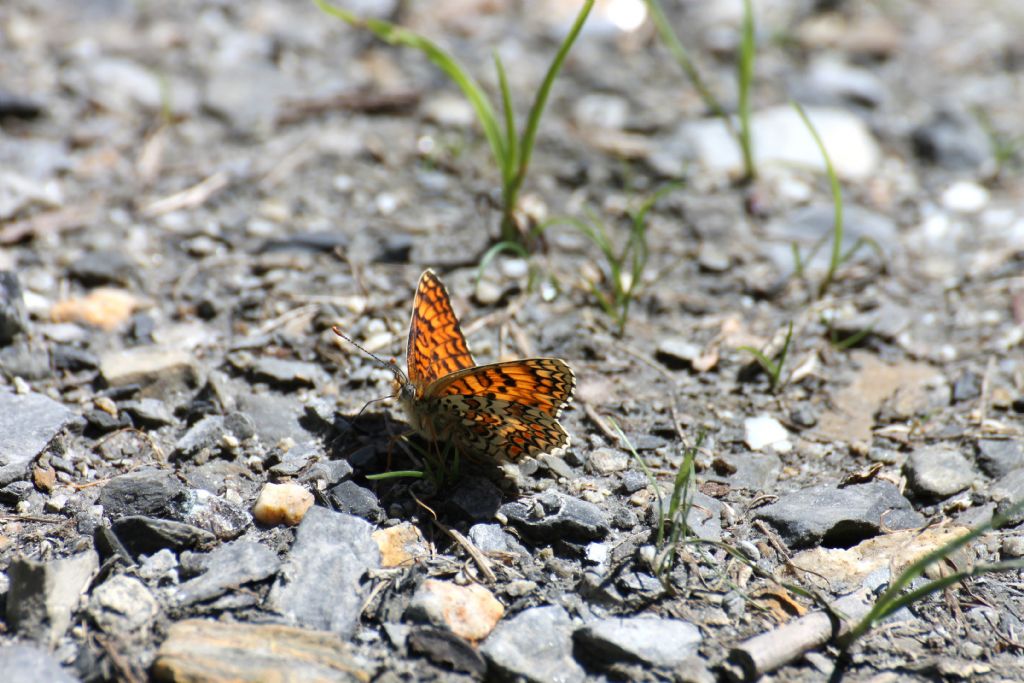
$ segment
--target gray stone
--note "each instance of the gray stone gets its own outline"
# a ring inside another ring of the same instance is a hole
[[[100,356],[100,373],[109,386],[116,387],[135,385],[142,387],[140,396],[166,399],[170,395],[183,394],[199,385],[199,373],[194,363],[192,355],[183,349],[157,346],[142,346],[129,349],[110,351]]]
[[[379,549],[371,536],[372,526],[359,518],[315,506],[308,511],[297,529],[296,538],[267,600],[269,608],[283,615],[288,622],[308,628],[330,630],[349,637],[355,629],[368,586],[364,586],[361,581],[366,571],[380,567]]]
[[[477,521],[492,520],[501,503],[502,494],[496,485],[488,479],[481,477],[464,477],[457,485],[450,498],[450,503],[470,520]]]
[[[594,449],[587,458],[586,467],[588,471],[602,475],[606,475],[625,470],[629,464],[629,455],[623,452],[611,448],[603,447]]]
[[[904,466],[904,471],[909,488],[918,495],[930,499],[940,499],[949,497],[969,487],[979,476],[968,459],[955,446],[936,444],[915,449],[908,458]]]
[[[987,133],[974,116],[962,110],[947,109],[938,111],[933,117],[916,128],[912,134],[913,149],[919,158],[952,170],[975,170],[993,159],[991,145]]]
[[[473,525],[469,530],[468,536],[472,543],[484,552],[509,552],[523,554],[528,554],[524,547],[510,534],[502,529],[500,525],[492,523],[488,524],[482,523]]]
[[[185,488],[172,471],[147,469],[119,475],[111,479],[102,487],[97,503],[103,506],[105,513],[111,520],[130,515],[142,515],[162,517],[172,515],[175,499],[184,493]]]
[[[255,428],[252,420],[246,415],[239,413],[231,413],[226,416],[209,415],[196,422],[176,443],[174,453],[176,457],[194,460],[201,464],[205,462],[211,457],[232,449],[236,445],[233,441],[239,444],[252,436]]]
[[[703,352],[702,347],[686,339],[677,337],[669,337],[658,342],[655,355],[658,360],[671,369],[687,369],[691,367],[693,362],[701,357]]]
[[[724,454],[715,460],[705,475],[705,480],[725,483],[734,488],[742,488],[752,491],[767,491],[777,482],[782,469],[782,461],[775,452],[741,452]]]
[[[612,617],[600,620],[577,629],[573,635],[573,640],[587,659],[601,666],[621,661],[642,663],[651,666],[669,668],[676,667],[696,652],[701,640],[700,630],[694,625],[684,620],[643,616],[625,618]]]
[[[255,362],[250,370],[250,374],[255,381],[266,382],[276,387],[285,389],[306,386],[313,386],[323,383],[326,377],[324,372],[318,364],[300,361],[281,359],[272,357],[262,357]]]
[[[1000,478],[1019,468],[1024,467],[1024,441],[1013,439],[979,439],[976,444],[976,450],[975,461],[985,474],[994,478]]]
[[[91,550],[69,558],[40,562],[28,559],[15,559],[8,569],[10,586],[6,601],[6,620],[16,631],[24,636],[53,646],[71,625],[71,616],[88,584],[98,569],[98,554]]]
[[[47,683],[75,683],[80,679],[66,670],[44,648],[40,648],[24,643],[15,643],[0,647],[0,669],[3,673],[3,679],[5,683],[39,683],[43,680]]]
[[[132,284],[136,277],[135,266],[125,253],[120,251],[97,251],[84,254],[71,263],[69,270],[70,276],[88,287],[109,284],[114,284],[126,287]]]
[[[524,680],[533,683],[576,683],[586,680],[586,674],[573,658],[572,621],[563,607],[552,605],[527,609],[515,616],[502,622],[483,643],[480,650],[494,671],[502,678]]]
[[[981,394],[982,384],[982,377],[978,374],[972,371],[966,371],[957,377],[953,385],[952,392],[952,399],[955,403],[963,401],[970,401],[979,398]]]
[[[631,494],[647,487],[650,483],[648,476],[643,472],[635,470],[630,470],[623,473],[621,488],[626,494]]]
[[[325,455],[323,449],[318,442],[308,441],[296,445],[287,450],[281,457],[279,462],[271,467],[269,471],[279,477],[295,477],[301,472],[313,461]]]
[[[14,481],[0,488],[0,503],[4,503],[13,506],[19,502],[28,499],[34,489],[33,485],[29,480],[22,480]],[[27,466],[25,469],[25,477],[28,473]]]
[[[149,639],[152,625],[160,611],[159,605],[151,592],[142,581],[133,577],[122,575],[115,575],[94,589],[89,602],[89,613],[100,629],[119,638],[144,643]]]
[[[300,478],[302,483],[322,482],[327,485],[334,485],[352,475],[353,469],[350,463],[345,460],[324,460],[313,464]]]
[[[328,498],[339,512],[347,513],[374,522],[380,522],[384,517],[384,512],[380,506],[376,495],[370,490],[357,484],[350,480],[346,480],[329,489]]]
[[[44,395],[36,393],[18,394],[0,391],[0,466],[23,465],[34,459],[73,418],[74,414],[68,408]]]
[[[0,346],[4,346],[10,343],[19,335],[28,330],[29,326],[28,314],[24,303],[22,290],[17,275],[10,271],[0,271]]]
[[[18,337],[10,345],[0,348],[0,369],[5,375],[19,377],[26,380],[36,380],[48,378],[52,375],[51,363],[48,345],[40,339]]]
[[[991,499],[996,502],[996,514],[1008,517],[1008,523],[1003,526],[1013,526],[1024,522],[1024,509],[1018,509],[1024,499],[1024,468],[1018,468],[1008,473],[992,484],[990,491]]]
[[[554,491],[547,491],[532,498],[507,503],[499,509],[524,535],[539,541],[548,542],[561,539],[578,542],[598,540],[604,537],[609,531],[607,518],[601,509],[591,503]]]
[[[777,501],[758,510],[757,517],[766,520],[776,528],[789,546],[795,549],[821,544],[827,547],[849,547],[864,539],[875,536],[884,528],[895,530],[920,527],[926,523],[925,517],[916,512],[895,486],[886,482],[877,481],[842,488],[826,485],[812,487],[784,495]]]
[[[156,398],[144,398],[137,401],[127,401],[119,404],[120,408],[131,416],[135,424],[140,427],[156,429],[168,425],[175,424],[175,419],[170,409],[165,402]]]
[[[249,510],[203,489],[190,489],[182,496],[176,508],[176,517],[180,521],[211,533],[219,539],[224,540],[236,538],[253,523]]]
[[[217,539],[212,533],[189,524],[139,515],[121,517],[113,523],[112,529],[125,548],[135,556],[142,554],[151,554],[166,548],[176,551],[211,546]]]
[[[175,591],[172,597],[178,605],[183,606],[216,598],[231,590],[236,590],[245,584],[264,580],[275,574],[279,570],[281,562],[276,553],[264,545],[252,541],[240,540],[219,547],[201,558],[200,563],[205,573],[181,584]]]
[[[251,419],[257,434],[266,446],[273,446],[287,437],[297,444],[309,441],[314,436],[300,424],[301,407],[292,397],[269,394],[256,394],[251,393],[238,396],[238,409]]]

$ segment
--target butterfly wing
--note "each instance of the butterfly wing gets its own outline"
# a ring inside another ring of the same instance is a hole
[[[571,399],[575,386],[575,375],[563,360],[552,358],[532,358],[491,364],[463,369],[442,377],[427,387],[426,396],[437,397],[453,395],[478,397],[520,404],[556,418]]]
[[[448,293],[438,277],[429,269],[421,275],[414,300],[407,352],[407,372],[410,382],[419,387],[424,387],[449,374],[474,367],[475,363],[452,307]]]
[[[524,456],[536,457],[542,454],[559,454],[569,446],[570,438],[555,416],[532,406],[487,396],[445,395],[432,400],[440,412],[448,416],[445,436],[467,457],[484,456],[496,460],[515,460]]]

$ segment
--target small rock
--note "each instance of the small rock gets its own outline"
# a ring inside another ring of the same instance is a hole
[[[453,583],[427,578],[418,588],[412,598],[406,615],[411,618],[428,622],[438,626],[444,626],[460,637],[470,641],[478,641],[488,636],[504,614],[504,608],[488,589],[478,584],[460,586]]]
[[[989,191],[977,183],[966,181],[958,181],[951,185],[942,193],[941,200],[944,207],[949,210],[961,213],[976,213],[988,205],[990,197]]]
[[[183,392],[198,385],[198,372],[189,353],[183,350],[156,346],[145,346],[122,350],[113,351],[100,355],[100,372],[107,384],[112,387],[139,385],[147,389],[143,396],[161,397],[166,393]]]
[[[283,439],[289,438],[297,445],[311,440],[314,435],[307,431],[300,422],[302,407],[290,396],[274,394],[257,394],[249,392],[238,396],[238,410],[247,415],[255,427],[256,433],[265,444],[271,445],[279,443]]]
[[[252,438],[255,427],[249,417],[241,413],[231,413],[226,416],[208,415],[192,426],[176,443],[174,453],[175,457],[193,460],[200,464],[205,463],[212,456],[236,449],[240,443]]]
[[[1024,521],[1024,510],[1017,509],[1012,515],[1008,514],[1024,500],[1024,468],[1019,468],[1012,471],[993,483],[990,489],[990,496],[997,504],[995,513],[1005,516],[1009,515],[1007,526],[1014,526]]]
[[[288,449],[281,457],[279,462],[271,467],[269,471],[278,477],[294,477],[307,468],[311,461],[318,459],[324,455],[323,449],[318,443],[310,441],[296,445]]]
[[[848,547],[879,533],[881,528],[892,529],[917,528],[925,523],[924,517],[916,512],[895,486],[887,482],[876,481],[842,488],[825,485],[813,487],[782,496],[778,501],[757,510],[757,517],[764,519],[778,529],[785,542],[794,549],[805,547],[819,543],[827,547]]]
[[[160,611],[159,604],[144,583],[133,577],[122,575],[115,575],[92,590],[89,606],[89,613],[99,628],[108,634],[140,644],[147,644],[153,623]]]
[[[121,517],[113,523],[112,530],[123,545],[132,555],[151,554],[165,548],[177,551],[200,548],[213,545],[217,538],[209,532],[189,524],[139,515]]]
[[[76,683],[80,679],[60,666],[59,661],[50,655],[46,650],[27,643],[11,643],[0,648],[0,671],[3,671],[5,683],[38,683],[42,681],[49,683]]]
[[[586,674],[573,658],[572,622],[567,612],[561,606],[553,605],[527,609],[499,625],[481,646],[481,652],[498,675],[511,679],[522,679],[538,683],[576,683],[586,680]]]
[[[135,266],[123,251],[98,251],[88,253],[81,256],[70,265],[69,270],[71,277],[88,287],[111,284],[126,287],[133,283],[136,278]]]
[[[253,508],[253,517],[262,524],[273,526],[280,524],[296,525],[300,523],[309,509],[313,506],[314,496],[309,490],[298,484],[288,483],[284,484],[265,484]]]
[[[258,683],[266,681],[331,681],[361,683],[372,679],[371,672],[352,654],[350,645],[334,633],[267,624],[226,623],[212,620],[191,619],[172,623],[158,653],[152,671],[153,679],[173,683],[185,683],[199,681],[231,681],[235,683]]]
[[[133,313],[147,305],[144,301],[127,291],[113,288],[102,287],[92,290],[86,297],[73,298],[55,303],[50,309],[50,317],[53,322],[77,322],[93,326],[106,331],[113,331],[128,321]]]
[[[501,492],[495,484],[486,478],[473,476],[468,476],[459,481],[450,498],[450,503],[469,519],[475,521],[492,520],[501,504],[502,496]]]
[[[426,656],[434,663],[451,668],[455,671],[468,674],[477,680],[483,680],[486,673],[486,662],[473,645],[445,628],[437,628],[425,626],[410,629],[406,641],[410,650]]]
[[[351,635],[357,624],[362,604],[369,586],[362,583],[363,574],[380,565],[379,551],[371,535],[372,528],[365,520],[314,506],[305,516],[297,529],[295,542],[267,599],[268,607],[281,614],[290,622],[309,628],[329,629],[346,637]]]
[[[137,426],[150,429],[155,429],[175,423],[175,419],[169,408],[165,402],[156,398],[144,398],[137,401],[126,401],[120,404],[121,409],[130,415]]]
[[[184,494],[185,488],[173,473],[165,470],[144,469],[116,476],[108,481],[101,490],[96,502],[103,506],[105,514],[112,519],[133,515],[141,515],[161,517],[173,515],[175,498]]]
[[[53,467],[49,466],[42,467],[37,465],[32,471],[33,477],[33,482],[36,488],[40,491],[46,493],[50,492],[54,487],[56,483],[56,472]]]
[[[754,164],[760,169],[775,165],[784,167],[793,166],[825,172],[824,158],[806,124],[791,106],[779,106],[754,113],[751,119],[752,137],[759,142],[754,146]],[[837,108],[808,107],[804,110],[826,147],[835,172],[842,179],[867,180],[882,160],[880,148],[864,122],[850,112]],[[742,154],[735,139],[721,120],[716,118],[685,123],[682,127],[683,136],[697,154],[697,158],[707,171],[717,175],[738,176],[743,172]]]
[[[683,338],[665,338],[659,342],[656,349],[656,358],[669,368],[674,370],[692,367],[694,362],[701,358],[703,349],[698,345]]]
[[[17,505],[20,501],[27,500],[32,493],[34,488],[32,483],[26,480],[21,480],[12,482],[0,488],[0,502],[13,506]]]
[[[630,470],[623,473],[621,488],[627,494],[632,494],[645,488],[650,484],[650,480],[645,473],[635,470]]]
[[[583,650],[587,659],[605,666],[619,661],[636,662],[656,667],[671,668],[678,666],[695,653],[702,639],[700,631],[696,626],[683,620],[642,616],[626,618],[610,617],[588,624],[574,632],[573,639],[577,646]]]
[[[235,539],[253,522],[249,512],[240,505],[231,502],[222,497],[217,496],[204,489],[190,489],[181,497],[176,508],[177,518],[181,521],[214,534],[220,540]]]
[[[303,475],[300,480],[304,483],[321,483],[328,486],[336,484],[352,475],[353,469],[350,463],[345,460],[325,460],[313,464]],[[322,490],[323,486],[316,486],[317,490]]]
[[[179,585],[172,596],[174,600],[180,607],[217,598],[229,591],[238,589],[245,584],[262,581],[274,575],[280,568],[281,562],[276,553],[262,544],[245,540],[240,540],[220,546],[201,558],[200,565],[203,570],[202,574]]]
[[[977,373],[970,371],[966,371],[957,378],[953,385],[952,396],[954,402],[958,402],[974,400],[980,397],[981,393],[982,378]]]
[[[912,134],[914,150],[918,157],[952,170],[975,170],[992,160],[992,149],[987,133],[975,117],[964,111],[942,110],[935,114],[933,118],[916,128]]]
[[[314,386],[322,383],[325,379],[325,374],[318,364],[306,362],[268,357],[258,358],[249,371],[254,381],[266,382],[281,389],[291,389],[303,386]]]
[[[29,329],[29,319],[23,297],[22,289],[16,273],[9,271],[0,271],[0,348],[12,342],[16,337]]]
[[[376,495],[370,490],[357,484],[350,480],[346,480],[329,489],[328,498],[334,506],[336,510],[357,516],[372,522],[380,522],[384,517],[384,511],[380,506]]]
[[[976,452],[975,461],[985,474],[994,478],[1000,478],[1019,468],[1024,467],[1024,441],[1017,439],[979,439],[976,444]]]
[[[13,560],[7,571],[10,583],[6,599],[6,621],[19,633],[28,638],[46,643],[52,647],[64,634],[71,624],[71,616],[88,584],[98,569],[98,554],[91,550],[69,558],[42,562],[23,558]]]
[[[526,550],[515,539],[512,535],[505,531],[497,524],[475,524],[470,528],[468,536],[471,542],[484,552],[496,552],[526,554]]]
[[[625,470],[629,464],[629,457],[626,453],[605,447],[601,447],[593,450],[589,455],[586,464],[587,469],[595,474],[606,475]]]
[[[607,520],[603,512],[594,504],[553,491],[547,491],[531,499],[526,499],[505,504],[499,509],[523,534],[539,541],[553,541],[561,539],[578,542],[598,540],[605,536],[609,529]]]
[[[760,416],[744,420],[744,441],[751,450],[760,451],[768,446],[778,453],[788,453],[792,448],[792,444],[789,440],[789,432],[779,421],[768,415],[760,415]]]
[[[19,394],[0,391],[0,470],[7,470],[14,474],[18,472],[28,473],[28,463],[47,447],[57,434],[71,422],[74,414],[61,404],[42,394],[34,393]],[[0,474],[0,479],[7,479],[5,475]]]
[[[626,125],[629,113],[629,104],[627,100],[619,96],[602,93],[589,93],[575,100],[572,112],[574,120],[578,128],[597,128],[609,130],[620,130]]]
[[[404,566],[411,566],[417,559],[428,557],[431,552],[419,528],[406,521],[396,526],[374,531],[372,536],[378,547],[381,557],[381,566],[385,568]]]
[[[14,377],[24,380],[38,380],[50,378],[53,374],[51,366],[51,360],[48,345],[40,339],[18,337],[8,346],[0,348],[0,366],[7,377]]]
[[[916,449],[910,454],[904,467],[904,471],[909,488],[919,495],[931,499],[940,499],[947,498],[969,487],[978,477],[969,460],[955,447],[942,444],[938,444]]]

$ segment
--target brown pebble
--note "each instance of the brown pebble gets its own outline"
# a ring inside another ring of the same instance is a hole
[[[429,549],[419,528],[407,522],[389,528],[377,530],[371,534],[381,553],[381,566],[386,568],[411,565],[417,557],[423,557],[429,554]]]
[[[54,488],[56,481],[56,472],[52,466],[47,465],[46,467],[36,466],[33,470],[33,480],[37,489],[44,492],[49,492]]]
[[[314,500],[313,494],[301,485],[290,483],[283,484],[266,484],[262,490],[253,508],[253,515],[256,520],[264,524],[273,526],[281,524],[296,525],[300,523],[305,514],[313,504]]]

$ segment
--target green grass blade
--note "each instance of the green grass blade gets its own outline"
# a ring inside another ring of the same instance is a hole
[[[507,79],[507,75],[499,55],[495,51],[494,56],[495,67],[498,78],[505,126],[505,147],[507,152],[501,169],[503,184],[503,195],[508,192],[516,171],[519,155],[519,149],[516,132],[513,106],[511,94]]]
[[[756,46],[753,11],[750,0],[743,0],[744,9],[741,30],[740,52],[737,64],[738,72],[738,110],[740,126],[739,135],[739,142],[743,156],[745,179],[750,181],[756,177],[756,168],[753,160],[750,95],[753,83]]]
[[[518,156],[518,170],[512,184],[513,199],[523,183],[531,157],[539,124],[556,76],[561,69],[572,46],[579,34],[596,0],[586,0],[554,58],[537,93],[528,115],[522,138],[520,142]]]
[[[834,209],[834,220],[830,263],[825,277],[818,288],[818,298],[822,298],[834,280],[836,272],[843,261],[842,256],[842,242],[844,229],[843,220],[843,202],[840,184],[829,155],[821,138],[801,105],[796,102],[792,102],[794,107],[804,122],[811,134],[824,160],[832,194]]]
[[[503,241],[497,243],[488,249],[482,256],[477,269],[476,281],[478,284],[484,272],[493,260],[502,252],[512,252],[525,259],[529,259],[529,252],[521,243],[512,241]]]
[[[397,470],[386,472],[366,475],[367,480],[383,480],[395,478],[409,477],[414,478],[424,478],[424,472],[415,470]]]
[[[414,48],[420,51],[448,76],[462,91],[472,106],[499,167],[505,167],[508,153],[504,145],[504,139],[494,110],[485,92],[456,59],[426,37],[383,20],[375,19],[363,19],[351,12],[335,6],[324,0],[313,0],[320,10],[345,22],[352,26],[369,30],[386,43]]]

